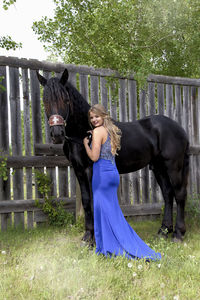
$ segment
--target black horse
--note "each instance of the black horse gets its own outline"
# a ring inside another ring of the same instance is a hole
[[[154,115],[132,122],[115,122],[122,132],[121,145],[121,149],[116,157],[116,164],[120,174],[132,172],[140,169],[148,165],[155,175],[157,181],[161,189],[165,203],[164,214],[161,227],[157,233],[167,236],[167,234],[172,232],[175,240],[182,240],[186,230],[185,226],[184,215],[185,202],[187,195],[187,184],[189,165],[189,144],[187,136],[184,130],[174,120],[162,115]],[[50,126],[50,132],[53,143],[64,143],[63,149],[67,159],[71,162],[80,185],[82,197],[82,202],[85,214],[85,229],[86,231],[83,240],[92,241],[94,232],[93,225],[92,192],[91,188],[92,170],[92,162],[87,155],[82,141],[90,128],[88,122],[88,111],[90,106],[77,90],[68,81],[68,72],[66,68],[60,79],[56,78],[46,79],[37,72],[38,80],[44,87],[43,97],[45,110]],[[177,211],[176,224],[173,232],[173,202],[174,196],[177,204]]]

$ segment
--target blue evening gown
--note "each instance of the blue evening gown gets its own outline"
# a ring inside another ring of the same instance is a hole
[[[124,217],[118,202],[117,191],[119,183],[119,174],[115,164],[115,159],[111,152],[111,147],[109,134],[106,142],[101,146],[100,159],[93,164],[93,173],[92,184],[94,207],[94,230],[96,245],[96,253],[111,257],[112,256],[124,256],[130,259],[137,259],[156,260],[161,259],[161,255],[152,250],[136,233],[128,223]]]

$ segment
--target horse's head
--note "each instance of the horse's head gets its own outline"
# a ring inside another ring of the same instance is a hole
[[[64,142],[65,132],[65,128],[70,112],[72,108],[72,100],[70,100],[69,94],[66,85],[68,78],[68,73],[67,69],[65,69],[60,79],[55,77],[48,80],[41,75],[37,71],[37,76],[40,83],[44,87],[43,98],[45,111],[47,116],[50,128],[50,133],[53,143],[58,144]]]

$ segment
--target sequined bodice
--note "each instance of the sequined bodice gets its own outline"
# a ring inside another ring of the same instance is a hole
[[[101,149],[99,159],[101,158],[104,159],[109,160],[113,163],[115,162],[115,158],[113,154],[111,152],[111,140],[109,134],[105,143],[101,145]]]

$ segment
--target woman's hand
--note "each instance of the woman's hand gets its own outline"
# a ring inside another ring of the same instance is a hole
[[[87,137],[85,137],[83,141],[84,146],[87,147],[89,143],[89,138]]]
[[[88,145],[88,147],[91,142],[92,140],[92,135],[93,131],[91,130],[89,131],[87,131],[87,135],[84,139],[83,142],[85,147],[85,145]]]
[[[105,128],[101,127],[103,128],[98,127],[100,128],[95,128],[92,133],[92,148],[89,147],[89,143],[88,145],[90,139],[87,138],[89,137],[85,137],[83,141],[87,154],[91,160],[95,162],[96,161],[99,159],[100,152],[103,136],[105,133]]]
[[[89,130],[89,131],[86,132],[88,133],[93,134],[93,130]]]

